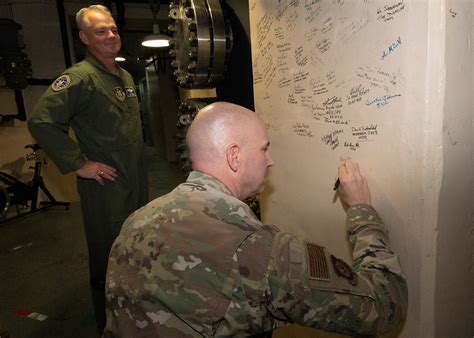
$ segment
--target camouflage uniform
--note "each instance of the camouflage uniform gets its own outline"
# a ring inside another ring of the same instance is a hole
[[[262,224],[245,204],[231,195],[224,185],[210,176],[193,171],[187,181],[168,194],[151,202],[131,215],[124,224],[111,250],[106,283],[107,313],[106,337],[185,337],[208,336],[242,336],[270,331],[279,326],[294,322],[303,325],[348,334],[378,334],[390,330],[404,317],[407,305],[407,290],[397,256],[390,250],[387,229],[373,208],[362,206],[353,207],[348,210],[347,226],[354,257],[352,268],[329,253],[323,247],[304,241],[293,235],[279,231],[276,227]]]
[[[99,326],[105,326],[105,308],[104,285],[109,250],[126,217],[135,210],[148,202],[148,191],[147,172],[145,164],[139,105],[132,77],[128,72],[117,65],[117,75],[112,74],[104,65],[88,51],[86,58],[68,69],[53,83],[38,101],[28,122],[30,133],[51,158],[63,174],[75,171],[85,163],[85,157],[90,160],[105,163],[117,169],[117,178],[114,182],[104,179],[103,187],[96,180],[78,178],[77,186],[81,199],[81,206],[88,244],[90,276],[94,305]],[[68,132],[70,125],[75,132],[78,143],[69,138]]]

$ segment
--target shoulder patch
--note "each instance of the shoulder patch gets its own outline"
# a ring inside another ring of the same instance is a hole
[[[351,268],[347,263],[340,259],[335,257],[336,256],[331,255],[330,257],[335,271],[338,276],[346,279],[351,285],[356,286],[358,283],[358,278],[357,274],[354,273]]]
[[[65,89],[69,87],[72,82],[72,81],[69,75],[63,75],[59,77],[52,83],[51,88],[53,91],[57,92]]]
[[[324,247],[319,246],[311,243],[305,242],[307,254],[309,269],[309,276],[311,279],[315,279],[329,281],[330,277],[327,263],[326,256],[324,251]]]

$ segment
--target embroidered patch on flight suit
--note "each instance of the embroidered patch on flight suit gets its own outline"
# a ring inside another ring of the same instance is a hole
[[[125,87],[126,96],[129,97],[135,97],[137,96],[134,88],[132,87]]]
[[[62,90],[68,88],[72,81],[69,75],[63,75],[59,77],[52,83],[51,88],[53,91],[57,92]]]
[[[338,276],[347,279],[350,284],[354,286],[358,285],[358,278],[357,274],[354,273],[351,268],[347,263],[342,260],[335,257],[335,256],[331,255],[330,257],[335,271]]]
[[[125,100],[126,96],[126,94],[122,87],[116,87],[113,89],[118,100],[123,101]]]
[[[324,280],[329,281],[330,277],[324,249],[325,248],[311,243],[306,242],[306,248],[308,260],[309,270],[309,277],[313,279]]]

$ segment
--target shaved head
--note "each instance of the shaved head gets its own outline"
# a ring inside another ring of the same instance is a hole
[[[226,146],[234,142],[240,143],[246,139],[244,126],[248,127],[251,122],[256,123],[258,118],[255,113],[243,107],[234,104],[223,102],[218,102],[207,106],[200,110],[187,132],[186,142],[190,159],[194,163],[202,161],[214,161],[224,154]]]
[[[200,171],[215,177],[228,186],[235,196],[243,199],[257,192],[248,190],[259,190],[266,175],[267,167],[273,165],[270,155],[266,155],[269,143],[263,121],[252,111],[234,104],[225,102],[218,102],[207,106],[199,111],[188,130],[186,140],[189,156],[194,170]],[[249,177],[248,172],[251,166],[251,161],[257,161],[258,151],[265,155],[260,164],[262,174],[255,181],[260,181],[258,189],[249,186],[246,181]]]

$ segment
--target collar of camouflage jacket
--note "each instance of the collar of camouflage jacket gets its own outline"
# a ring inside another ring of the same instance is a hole
[[[206,174],[199,171],[192,171],[189,175],[186,181],[187,183],[191,183],[211,187],[219,191],[229,195],[233,196],[230,190],[221,182],[214,177]]]

